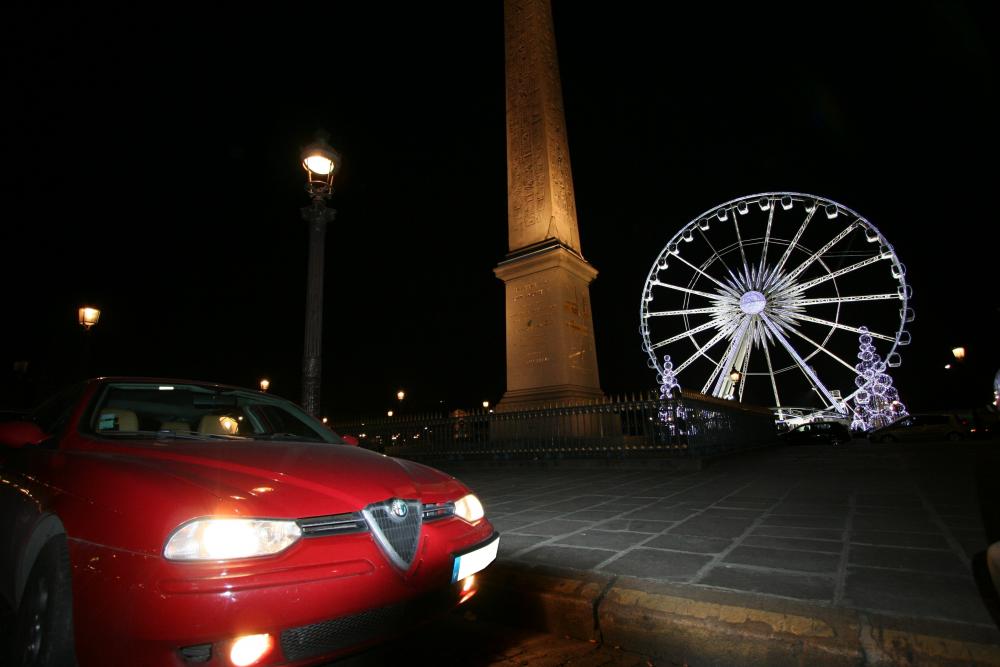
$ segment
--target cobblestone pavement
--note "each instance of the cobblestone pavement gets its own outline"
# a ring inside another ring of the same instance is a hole
[[[987,544],[1000,508],[1000,441],[914,445],[876,445],[857,440],[849,445],[778,448],[731,458],[696,472],[517,466],[449,469],[482,497],[489,516],[502,535],[500,561],[528,565],[543,565],[793,599],[896,616],[943,621],[995,631],[1000,617],[992,589],[975,575]]]
[[[404,664],[443,664],[475,667],[482,666],[513,667],[517,666],[546,667],[576,666],[583,667],[645,667],[677,664],[668,662],[655,662],[645,655],[624,651],[616,647],[514,628],[481,620],[474,612],[460,611],[421,628],[413,635],[355,656],[329,663],[327,667],[373,667],[377,665]]]

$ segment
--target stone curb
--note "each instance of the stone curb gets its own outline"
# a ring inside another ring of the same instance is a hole
[[[853,610],[819,606],[789,600],[670,584],[633,578],[496,563],[484,574],[478,607],[483,614],[550,633],[606,643],[692,667],[740,665],[854,666],[923,665],[946,667],[976,665],[1000,667],[1000,646],[991,643],[996,634],[973,626],[886,617]]]

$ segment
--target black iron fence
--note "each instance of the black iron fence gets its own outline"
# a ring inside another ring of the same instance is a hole
[[[593,402],[516,411],[456,411],[449,414],[409,415],[339,422],[332,426],[338,433],[357,437],[362,446],[391,455],[413,459],[444,460],[484,460],[681,457],[706,457],[734,450],[755,448],[773,443],[775,435],[774,416],[768,409],[749,407],[695,393],[683,392],[678,398],[662,401],[652,392],[647,395],[617,396]]]

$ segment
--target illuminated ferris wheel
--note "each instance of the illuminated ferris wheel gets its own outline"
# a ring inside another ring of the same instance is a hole
[[[915,317],[908,304],[912,291],[905,277],[905,269],[888,240],[873,224],[847,207],[819,196],[776,191],[739,198],[711,209],[680,228],[658,255],[644,285],[640,309],[640,330],[650,366],[662,374],[665,360],[681,385],[713,396],[771,406],[780,412],[783,406],[812,406],[845,412],[859,390],[856,384],[860,328],[867,327],[880,356],[892,368],[900,365],[898,348],[911,342],[906,326]]]

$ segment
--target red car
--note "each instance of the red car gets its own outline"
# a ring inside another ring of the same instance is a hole
[[[292,403],[269,394],[232,387],[184,381],[104,377],[74,387],[42,405],[28,421],[0,422],[0,600],[16,613],[11,665],[149,665],[177,667],[314,664],[378,641],[471,597],[476,592],[475,574],[496,558],[499,540],[478,499],[460,481],[429,467],[343,444],[338,436]]]

